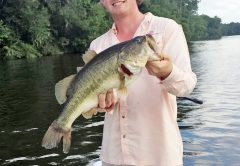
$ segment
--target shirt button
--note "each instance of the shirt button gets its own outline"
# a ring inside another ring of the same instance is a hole
[[[122,118],[124,119],[125,117],[123,114]]]
[[[123,135],[123,138],[126,138],[126,135]]]

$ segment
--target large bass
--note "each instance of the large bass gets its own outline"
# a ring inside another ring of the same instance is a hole
[[[146,65],[147,61],[156,60],[160,59],[159,55],[160,55],[159,49],[154,39],[151,35],[137,36],[131,40],[117,44],[107,49],[96,55],[75,75],[67,89],[66,97],[66,101],[64,101],[64,107],[59,117],[55,120],[53,122],[48,129],[42,141],[42,146],[49,149],[57,147],[63,136],[63,152],[68,153],[70,148],[71,140],[71,127],[76,118],[82,114],[89,117],[96,113],[96,108],[98,105],[98,94],[104,93],[108,90],[113,88],[124,92],[129,83],[141,73],[141,69]]]

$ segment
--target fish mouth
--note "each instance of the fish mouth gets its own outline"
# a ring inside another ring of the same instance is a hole
[[[126,0],[116,0],[118,1],[114,1],[112,4],[112,6],[118,6],[124,3],[125,3]]]
[[[120,66],[123,73],[128,74],[126,75],[130,76],[134,74],[125,66],[127,65],[121,64],[121,66]]]
[[[161,51],[157,44],[156,43],[156,42],[152,35],[148,34],[146,36],[146,40],[148,45],[153,52],[153,55],[149,57],[149,61],[153,61],[162,59],[161,56]]]

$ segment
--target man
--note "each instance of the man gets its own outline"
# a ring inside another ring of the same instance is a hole
[[[98,53],[117,43],[129,40],[136,36],[148,34],[152,34],[163,53],[164,59],[160,61],[156,61],[148,62],[138,79],[133,82],[128,88],[128,95],[126,100],[120,100],[118,107],[120,109],[111,111],[113,103],[113,90],[109,90],[106,94],[99,95],[99,107],[104,108],[112,113],[106,113],[105,117],[103,137],[101,153],[101,159],[105,166],[119,165],[154,166],[173,166],[182,165],[182,158],[183,152],[182,141],[177,123],[177,111],[176,96],[184,96],[191,93],[196,83],[196,76],[191,69],[188,49],[185,37],[181,27],[175,21],[165,18],[157,17],[149,13],[144,14],[139,11],[138,6],[142,1],[136,0],[100,0],[101,3],[112,16],[114,23],[111,29],[107,32],[93,41],[90,46],[90,50],[94,50]]]

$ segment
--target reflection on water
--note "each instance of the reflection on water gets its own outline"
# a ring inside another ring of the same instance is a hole
[[[69,154],[62,154],[62,147],[52,150],[46,150],[41,147],[41,140],[45,131],[53,120],[58,116],[60,108],[54,97],[54,86],[56,82],[62,78],[75,72],[76,66],[81,66],[82,62],[80,57],[75,55],[68,55],[64,56],[49,57],[33,60],[23,60],[0,63],[0,165],[85,165],[94,159],[98,157],[100,149],[101,143],[103,123],[103,114],[99,114],[92,119],[86,120],[81,117],[74,124],[74,130],[72,134],[72,146]],[[179,110],[178,121],[184,144],[184,165],[190,166],[195,165],[238,165],[240,162],[240,148],[239,144],[240,132],[240,124],[239,117],[240,105],[238,101],[240,97],[240,90],[238,82],[240,81],[240,52],[239,48],[240,36],[226,37],[220,40],[195,42],[192,46],[193,53],[191,57],[193,70],[198,75],[198,83],[192,95],[194,97],[203,99],[204,103],[203,105],[194,104],[189,101],[179,100],[178,105]]]
[[[184,117],[179,124],[188,125],[192,126],[192,128],[187,130],[181,130],[184,143],[184,152],[185,156],[184,161],[185,165],[240,165],[240,148],[239,144],[240,132],[240,113],[239,115],[240,107],[239,101],[240,95],[240,89],[239,85],[240,77],[240,49],[239,51],[240,36],[236,36],[234,37],[226,37],[220,40],[195,42],[193,45],[194,52],[191,57],[193,70],[198,75],[198,83],[193,95],[204,100],[204,104],[199,107],[189,107],[187,108],[180,103],[179,104],[180,115],[184,113]]]

